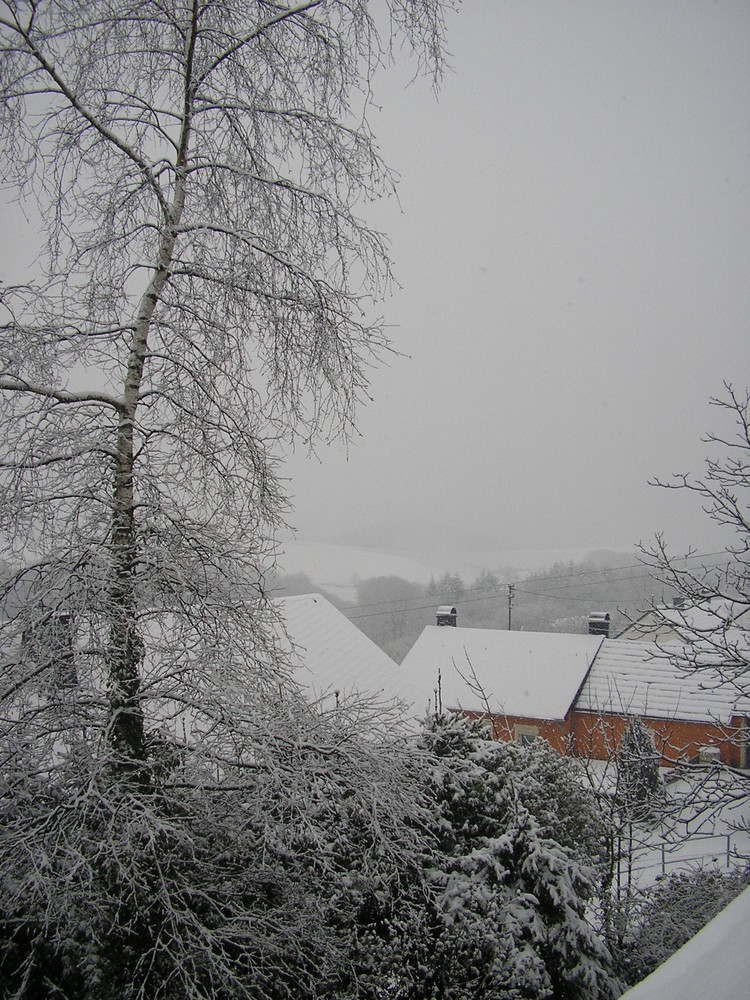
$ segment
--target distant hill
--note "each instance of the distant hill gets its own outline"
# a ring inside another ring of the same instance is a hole
[[[655,582],[645,567],[621,554],[598,551],[580,561],[557,562],[548,568],[520,577],[509,571],[482,570],[473,580],[465,580],[459,572],[447,570],[426,584],[393,575],[371,577],[354,582],[352,601],[341,600],[303,573],[278,576],[279,596],[315,592],[323,593],[354,623],[396,661],[400,663],[425,626],[435,622],[435,609],[447,603],[457,606],[459,626],[507,629],[509,621],[509,584],[513,584],[510,618],[513,630],[586,633],[589,614],[597,610],[611,614],[611,635],[615,635],[629,622],[650,606],[653,599],[664,600],[670,598]]]
[[[267,582],[267,589],[272,597],[286,597],[317,593],[324,597],[333,605],[341,610],[349,607],[350,603],[315,582],[305,573],[298,572],[289,574],[281,573],[274,573]]]

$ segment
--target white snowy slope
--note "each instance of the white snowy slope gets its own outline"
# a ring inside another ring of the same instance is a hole
[[[750,888],[746,889],[689,941],[648,977],[623,995],[622,1000],[744,1000],[750,996],[750,953],[748,929],[750,925]]]

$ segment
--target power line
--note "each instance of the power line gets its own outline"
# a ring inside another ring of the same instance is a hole
[[[531,575],[524,578],[524,582],[544,582],[588,577],[615,573],[624,570],[640,569],[647,573],[653,568],[646,563],[640,562],[619,566],[573,572],[554,576],[538,576]],[[719,556],[727,556],[726,550],[712,553],[697,554],[672,560],[674,564],[696,559],[707,559]],[[640,578],[639,575],[629,577],[618,577],[612,576],[609,578],[616,581]],[[587,581],[582,579],[581,586]]]
[[[552,598],[556,601],[567,601],[577,603],[582,603],[591,604],[593,599],[587,596],[574,596],[560,595],[557,591],[547,592],[541,592],[531,591],[518,587],[516,592],[532,597],[545,598]],[[596,597],[597,602],[608,601],[609,598]],[[616,598],[611,599],[616,600]]]
[[[466,595],[459,598],[439,593],[433,596],[438,600],[451,600],[455,603],[468,604],[495,598],[508,597],[509,587],[518,586],[518,592],[540,597],[556,595],[558,591],[586,585],[593,578],[607,575],[607,582],[624,582],[638,579],[642,576],[647,576],[651,567],[643,563],[634,563],[621,566],[579,571],[553,576],[528,576],[524,581],[540,584],[574,579],[578,581],[562,587],[554,587],[543,593],[529,591],[513,583],[502,584],[500,589],[482,590],[468,590]],[[342,610],[345,615],[349,616],[349,612],[372,608],[382,608],[387,609],[350,617],[352,621],[384,614],[433,609],[435,604],[408,606],[408,602],[424,599],[416,596],[411,598],[398,598],[355,605],[350,605]],[[685,562],[689,560],[706,559],[727,555],[726,550],[712,553],[695,554],[675,560],[673,562]],[[620,571],[638,569],[643,573],[627,576],[613,575]],[[561,599],[584,601],[589,598],[560,598]]]
[[[351,609],[343,609],[342,613],[348,616],[350,621],[355,621],[367,618],[413,611],[426,610],[435,610],[435,601],[428,605],[424,605],[406,608],[392,608],[388,610],[371,612],[362,615],[358,615],[349,617],[346,613]],[[468,603],[464,601],[460,603]]]

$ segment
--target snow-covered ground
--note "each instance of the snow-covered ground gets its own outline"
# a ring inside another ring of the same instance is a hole
[[[735,772],[710,769],[704,772],[698,771],[689,777],[682,777],[666,785],[670,801],[684,804],[673,816],[668,816],[657,833],[638,853],[634,862],[639,884],[648,884],[660,875],[697,865],[714,865],[726,869],[744,866],[750,858],[750,776]]]
[[[679,773],[673,769],[662,769],[665,798],[660,810],[662,820],[653,828],[643,829],[633,825],[632,848],[629,852],[631,831],[628,827],[623,831],[621,847],[624,857],[630,852],[632,885],[636,888],[645,888],[664,875],[697,867],[718,867],[726,870],[745,866],[750,860],[750,773],[717,767],[696,766]],[[600,760],[586,764],[590,779],[598,791],[611,791],[614,779],[614,766]],[[621,876],[623,880],[628,877],[626,861],[622,863]]]

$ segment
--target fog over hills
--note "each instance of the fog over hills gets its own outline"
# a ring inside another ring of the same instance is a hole
[[[383,155],[399,172],[398,200],[382,200],[362,210],[391,241],[398,284],[381,306],[397,352],[375,369],[350,447],[327,441],[311,460],[303,448],[285,457],[298,541],[356,548],[351,561],[337,548],[340,570],[317,555],[325,580],[344,583],[388,568],[366,553],[393,553],[389,571],[416,580],[452,567],[469,577],[478,568],[534,568],[603,548],[626,552],[661,531],[679,551],[719,549],[705,535],[705,517],[691,498],[648,487],[651,478],[702,472],[707,431],[727,431],[708,399],[721,394],[723,379],[746,385],[750,315],[750,132],[746,126],[750,96],[750,4],[686,4],[502,3],[466,2],[447,26],[452,65],[436,98],[423,81],[388,71],[376,95],[381,109],[374,124]]]
[[[609,613],[613,636],[655,602],[670,602],[671,590],[653,578],[648,568],[637,561],[637,553],[600,551],[584,554],[553,552],[486,553],[501,560],[477,568],[467,562],[444,565],[435,570],[425,561],[342,546],[301,546],[291,554],[300,560],[300,569],[285,572],[281,568],[271,580],[272,594],[279,596],[319,592],[339,607],[343,613],[397,662],[401,661],[426,625],[434,624],[437,606],[448,603],[457,607],[460,627],[586,633],[591,612]],[[540,567],[501,565],[507,555],[549,560]]]
[[[583,560],[589,553],[584,549],[536,550],[459,550],[437,545],[433,557],[422,552],[378,550],[365,547],[319,542],[298,542],[292,538],[284,541],[279,560],[279,571],[284,574],[306,574],[318,585],[345,600],[355,600],[357,583],[368,578],[394,576],[426,586],[431,578],[439,578],[447,569],[457,574],[470,581],[486,569],[496,573],[504,580],[518,579],[557,563]],[[635,561],[635,549],[612,553],[614,561],[624,564]]]

